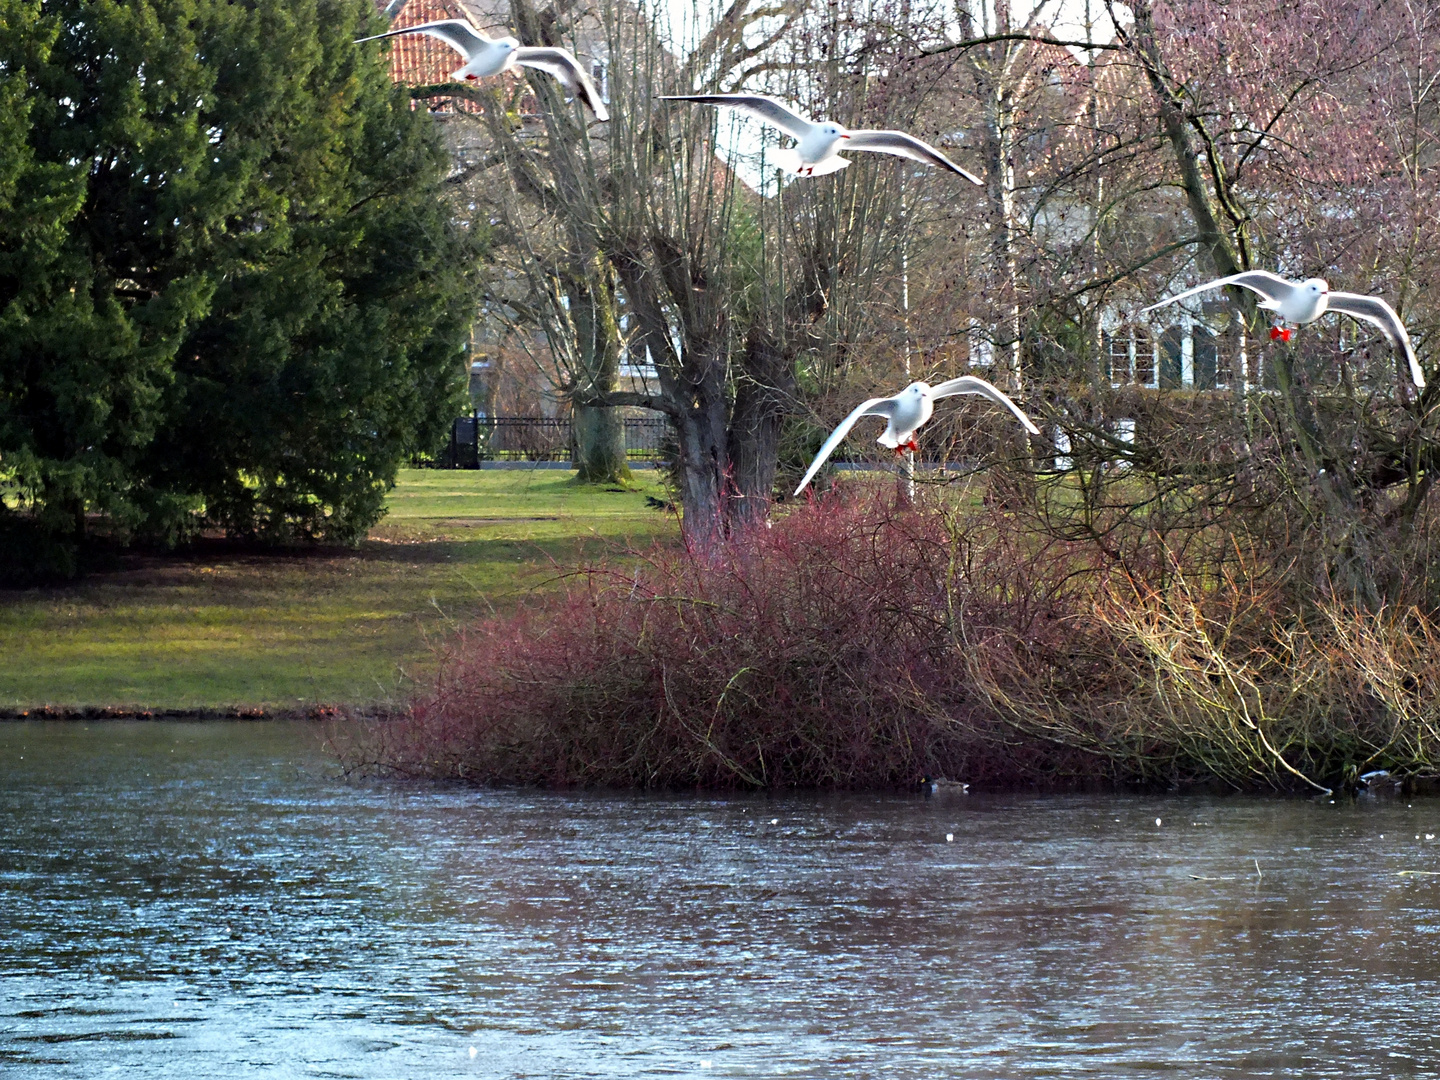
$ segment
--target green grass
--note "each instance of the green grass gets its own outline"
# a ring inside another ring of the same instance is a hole
[[[654,471],[639,471],[631,491],[578,485],[569,470],[406,471],[388,501],[389,512],[360,548],[276,553],[209,541],[172,556],[126,555],[117,567],[63,587],[0,592],[0,709],[102,707],[165,709],[302,709],[324,703],[364,704],[393,696],[426,662],[432,642],[460,622],[511,606],[527,592],[554,587],[556,571],[616,540],[643,543],[676,533],[674,518],[646,506],[646,495],[663,496]]]

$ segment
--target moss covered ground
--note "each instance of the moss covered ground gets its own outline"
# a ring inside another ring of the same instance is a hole
[[[0,711],[85,708],[304,711],[329,703],[363,704],[388,699],[426,664],[431,642],[461,620],[514,605],[525,593],[552,587],[559,571],[615,542],[645,543],[678,533],[674,517],[647,504],[646,496],[665,498],[654,471],[636,471],[636,483],[625,489],[578,485],[569,470],[406,471],[388,500],[389,512],[358,549],[324,548],[277,552],[208,539],[175,554],[125,553],[109,568],[67,585],[0,592]]]

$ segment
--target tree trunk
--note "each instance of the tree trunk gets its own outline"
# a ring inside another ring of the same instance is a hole
[[[982,64],[979,70],[988,84],[987,92],[984,154],[990,181],[987,187],[994,265],[1000,276],[1000,292],[1006,307],[1006,342],[1003,353],[996,356],[994,380],[1002,389],[1013,395],[1022,392],[1021,342],[1022,328],[1015,235],[1017,213],[1015,183],[1015,146],[1016,108],[1012,70],[1020,50],[1012,42],[1002,42],[989,64]],[[997,32],[1009,33],[1009,4],[997,3],[994,8]]]
[[[570,291],[571,317],[576,336],[577,382],[572,392],[574,445],[579,481],[595,483],[629,483],[632,479],[625,448],[623,420],[612,406],[596,403],[618,389],[621,343],[614,290],[609,279],[609,268],[598,256],[585,267],[585,279]]]
[[[742,377],[736,392],[729,433],[731,497],[726,506],[728,522],[731,528],[757,524],[767,517],[774,485],[782,424],[796,393],[790,356],[760,328],[753,328],[747,340]]]
[[[614,407],[575,405],[572,419],[578,480],[582,482],[599,483],[629,482],[632,478],[625,451],[623,420]]]
[[[678,468],[682,513],[682,529],[687,542],[699,549],[711,549],[723,539],[725,530],[729,459],[723,379],[706,379],[702,384],[693,388],[691,398],[676,420],[679,448]]]
[[[678,441],[677,469],[684,536],[690,545],[703,550],[718,544],[725,536],[726,508],[730,490],[727,394],[729,331],[727,306],[713,299],[702,277],[691,277],[691,262],[670,238],[656,232],[646,239],[616,245],[610,256],[630,302],[629,309],[637,324],[637,337],[657,370],[660,386],[659,405],[675,425]],[[670,301],[680,308],[683,343],[676,336],[658,286],[662,284]],[[657,274],[646,261],[646,247],[658,260]]]

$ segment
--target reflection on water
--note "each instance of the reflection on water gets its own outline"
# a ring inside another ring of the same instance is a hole
[[[887,1076],[1436,1076],[1440,1054],[1440,875],[1440,853],[1440,806],[1433,802],[1045,796],[727,798],[463,791],[350,785],[335,778],[307,725],[194,723],[0,724],[0,1076],[269,1076],[448,1077],[695,1075]]]

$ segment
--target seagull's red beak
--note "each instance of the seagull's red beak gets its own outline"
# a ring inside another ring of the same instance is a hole
[[[846,134],[842,134],[840,137],[843,139],[850,139],[852,135]]]

